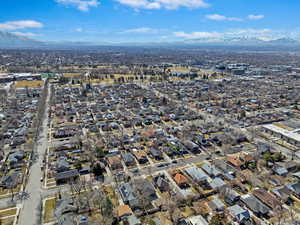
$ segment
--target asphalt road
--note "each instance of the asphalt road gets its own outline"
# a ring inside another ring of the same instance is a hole
[[[30,225],[39,224],[39,217],[40,217],[39,213],[41,213],[40,206],[41,202],[41,183],[40,179],[43,175],[41,168],[42,162],[48,145],[47,134],[48,113],[49,107],[50,87],[49,92],[45,107],[46,107],[45,114],[46,114],[43,121],[43,131],[39,138],[37,149],[38,159],[33,164],[30,169],[29,178],[28,182],[26,186],[25,191],[29,194],[29,198],[23,201],[23,206],[20,212],[19,221],[18,225]]]

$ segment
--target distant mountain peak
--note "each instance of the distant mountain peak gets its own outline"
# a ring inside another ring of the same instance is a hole
[[[34,48],[40,46],[44,45],[43,44],[42,42],[23,36],[18,35],[11,33],[3,31],[0,31],[0,48]]]

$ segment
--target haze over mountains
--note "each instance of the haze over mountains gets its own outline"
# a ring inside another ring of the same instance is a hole
[[[190,39],[181,41],[163,42],[127,42],[125,41],[121,43],[103,42],[73,42],[69,41],[45,42],[22,36],[8,32],[0,31],[0,48],[44,48],[67,47],[74,47],[97,46],[136,46],[149,45],[153,46],[158,45],[158,46],[181,45],[186,45],[188,46],[193,45],[210,46],[214,45],[223,46],[296,46],[300,46],[300,41],[295,39],[287,38],[282,38],[267,40],[257,38],[239,37],[234,38],[212,39]]]

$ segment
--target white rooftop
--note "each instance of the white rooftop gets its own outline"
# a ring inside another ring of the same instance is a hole
[[[263,125],[263,127],[272,131],[280,134],[294,140],[298,142],[300,142],[300,134],[298,133],[300,129],[295,129],[290,131],[272,124],[266,124],[268,125]]]

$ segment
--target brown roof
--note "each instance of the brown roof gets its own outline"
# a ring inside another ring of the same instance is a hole
[[[179,173],[178,173],[174,176],[174,180],[178,185],[179,183],[179,185],[188,183],[188,181],[186,177]]]
[[[260,188],[262,189],[255,189],[253,192],[254,195],[264,203],[270,207],[270,208],[275,209],[280,206],[281,206],[281,202],[280,201],[276,199],[276,197],[268,192],[264,189]]]
[[[230,155],[226,157],[227,162],[231,163],[233,166],[238,167],[242,166],[244,163],[240,160],[239,156],[235,155]]]
[[[204,214],[209,214],[211,211],[210,207],[209,207],[207,202],[205,201],[201,201],[197,202],[194,202],[193,204],[193,208],[196,212],[197,214],[206,215]]]
[[[133,212],[132,212],[131,208],[127,205],[120,205],[119,207],[118,205],[117,211],[118,217],[121,217],[127,215],[132,215]]]
[[[141,150],[137,151],[134,151],[133,153],[137,159],[139,159],[147,156],[146,152],[145,152]]]
[[[107,159],[109,164],[112,165],[118,164],[122,162],[121,161],[119,157],[120,156],[111,156],[113,157],[108,157]]]
[[[243,170],[239,172],[240,177],[242,180],[243,181],[249,181],[253,175],[252,171],[248,169],[244,170]]]

